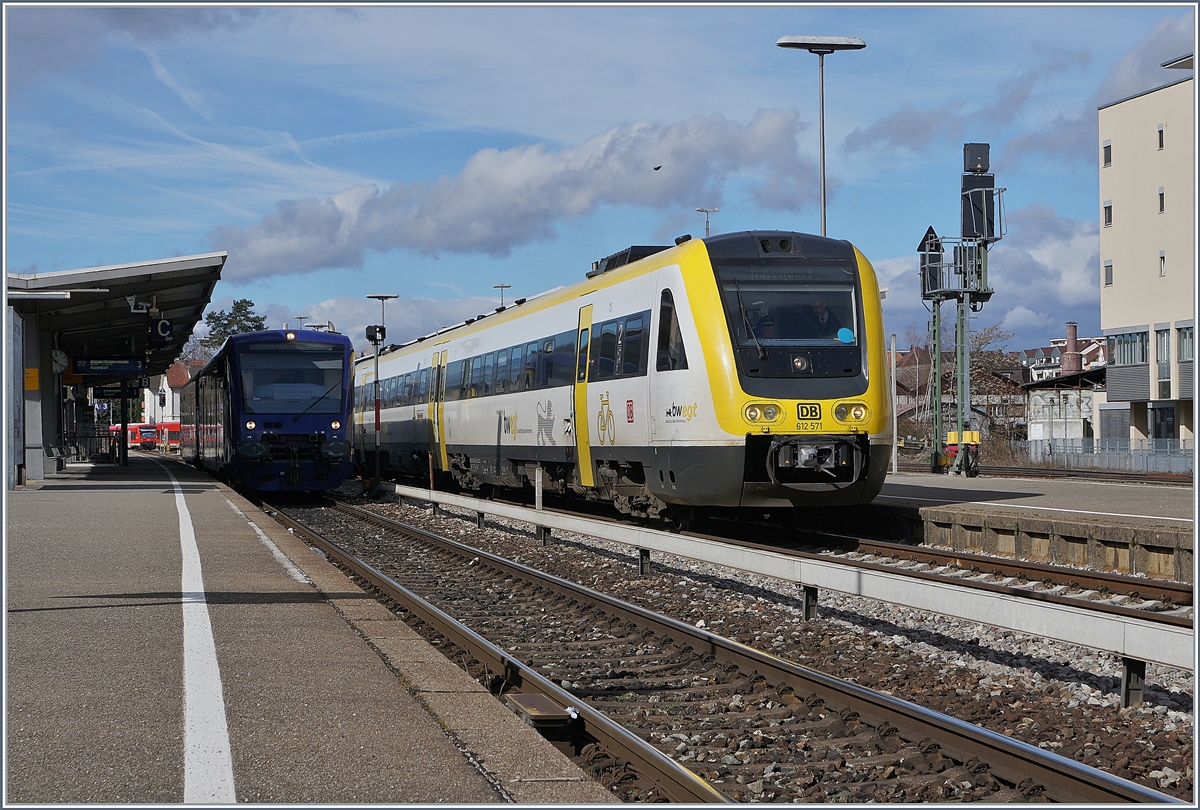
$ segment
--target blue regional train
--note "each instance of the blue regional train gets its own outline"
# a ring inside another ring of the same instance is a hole
[[[269,491],[305,491],[337,488],[352,471],[350,433],[352,343],[345,335],[311,330],[271,330],[231,336],[202,370],[182,388],[181,396],[181,458],[242,488]]]

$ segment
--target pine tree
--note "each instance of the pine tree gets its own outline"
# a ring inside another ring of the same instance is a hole
[[[237,334],[264,330],[266,326],[266,318],[253,312],[254,302],[248,299],[239,299],[234,301],[229,311],[222,310],[205,315],[205,323],[209,330],[207,336],[201,339],[200,343],[210,349],[218,349],[228,337]]]

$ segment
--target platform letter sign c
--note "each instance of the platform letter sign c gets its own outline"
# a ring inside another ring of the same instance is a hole
[[[167,343],[171,338],[173,334],[173,327],[171,321],[165,318],[150,321],[150,330],[149,343],[152,345],[162,345]]]

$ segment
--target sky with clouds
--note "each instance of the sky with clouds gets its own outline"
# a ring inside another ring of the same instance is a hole
[[[1044,346],[1074,319],[1084,335],[1099,334],[1097,107],[1192,75],[1159,65],[1195,49],[1194,5],[928,6],[317,7],[82,7],[5,5],[6,268],[10,272],[41,272],[217,251],[230,254],[212,307],[249,297],[273,327],[300,316],[334,325],[360,343],[380,309],[366,294],[396,293],[387,310],[390,340],[409,338],[492,309],[504,284],[506,301],[581,280],[594,260],[633,244],[668,244],[681,233],[704,234],[703,208],[714,208],[713,233],[760,228],[820,232],[817,58],[773,43],[788,34],[858,36],[867,48],[825,57],[828,235],[856,243],[881,275],[888,333],[924,332],[928,315],[919,297],[916,248],[927,227],[956,236],[963,142],[989,142],[997,185],[1003,187],[1008,233],[991,251],[989,272],[996,294],[972,322],[977,329],[1001,322],[1016,334],[1008,349]]]

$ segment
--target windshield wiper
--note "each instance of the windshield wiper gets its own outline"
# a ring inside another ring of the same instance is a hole
[[[315,400],[307,407],[293,417],[293,422],[297,421],[301,415],[303,415],[313,408],[317,404],[323,400],[332,390],[342,384],[343,380],[337,380],[328,388]]]
[[[741,316],[743,324],[754,342],[760,360],[765,360],[768,354],[759,341],[754,330],[749,321],[747,313],[743,303],[738,281],[735,278],[735,288]]]

